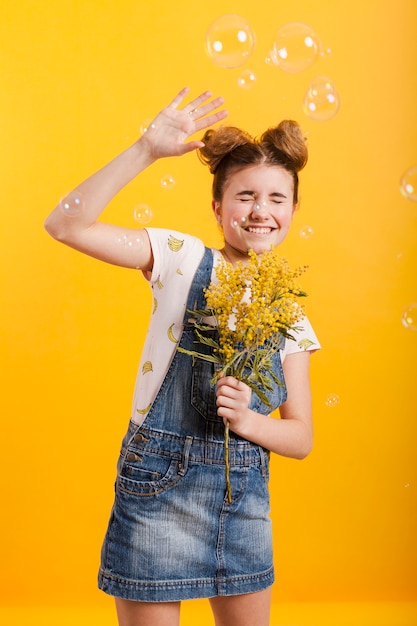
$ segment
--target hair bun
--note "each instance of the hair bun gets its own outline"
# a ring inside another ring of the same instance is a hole
[[[230,126],[225,127],[220,127],[215,130],[211,129],[207,130],[202,138],[205,145],[199,149],[198,154],[201,161],[209,167],[211,173],[214,174],[220,162],[224,156],[235,151],[240,147],[253,143],[253,138],[246,132],[236,127]]]
[[[262,165],[282,167],[290,173],[294,182],[294,189],[293,200],[296,205],[298,201],[298,172],[307,164],[308,152],[306,142],[300,127],[297,122],[290,120],[284,120],[280,124],[265,131],[259,139],[236,127],[228,126],[207,130],[202,138],[204,146],[198,150],[198,156],[203,163],[208,166],[213,176],[212,194],[215,201],[221,201],[226,183],[231,173],[239,169],[256,165]]]
[[[272,154],[279,150],[284,156],[289,166],[297,172],[304,168],[308,159],[308,151],[306,141],[301,129],[298,123],[292,120],[284,120],[276,127],[270,128],[264,132],[259,141],[261,145],[268,153]]]

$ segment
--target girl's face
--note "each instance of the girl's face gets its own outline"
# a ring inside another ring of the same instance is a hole
[[[225,242],[225,252],[228,259],[233,262],[247,258],[247,250],[252,249],[258,254],[278,245],[286,238],[295,208],[293,201],[293,179],[291,174],[280,166],[255,165],[239,169],[231,175],[225,186],[221,202],[213,201],[213,208],[215,215],[223,230]]]

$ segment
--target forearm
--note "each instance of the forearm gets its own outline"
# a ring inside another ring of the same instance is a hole
[[[281,419],[263,415],[254,412],[248,409],[248,418],[242,422],[244,426],[238,434],[246,439],[263,447],[279,455],[299,459],[305,458],[311,452],[313,441],[313,434],[311,425],[300,419]]]
[[[313,436],[312,413],[312,405],[309,381],[309,354],[304,351],[286,358],[285,363],[285,376],[288,394],[286,402],[279,407],[281,419],[260,414],[249,408],[252,391],[245,383],[229,376],[220,379],[217,384],[217,398],[218,414],[223,418],[224,422],[229,421],[230,429],[238,435],[252,442],[283,456],[301,459],[308,455],[312,448]]]
[[[70,215],[60,204],[54,209],[45,222],[45,228],[52,237],[84,253],[101,260],[121,266],[150,272],[153,265],[152,249],[146,232],[137,228],[126,228],[111,224],[106,224],[99,220],[100,214],[116,194],[147,167],[160,158],[183,155],[202,147],[202,142],[198,140],[189,140],[190,135],[199,132],[227,115],[227,111],[217,110],[223,102],[222,98],[211,99],[211,92],[205,92],[183,107],[179,108],[188,92],[188,87],[179,92],[172,102],[159,113],[139,140],[123,152],[104,167],[81,183],[74,191],[79,194],[80,203],[75,214]]]
[[[76,187],[74,191],[78,192],[83,208],[74,216],[68,218],[59,204],[45,220],[45,227],[49,234],[62,241],[71,240],[80,230],[87,229],[95,224],[103,210],[117,193],[154,161],[150,154],[143,146],[140,140],[120,154],[105,166]]]

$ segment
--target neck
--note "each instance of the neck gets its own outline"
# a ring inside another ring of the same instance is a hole
[[[244,252],[229,246],[226,244],[220,251],[224,259],[230,264],[234,265],[238,262],[241,262],[245,263],[248,259],[247,252]]]

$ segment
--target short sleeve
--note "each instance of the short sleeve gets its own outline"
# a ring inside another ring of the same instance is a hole
[[[308,318],[304,317],[297,325],[298,330],[290,332],[294,339],[286,339],[284,347],[281,353],[282,361],[284,360],[287,355],[299,352],[308,351],[313,352],[320,349],[321,346]]]

